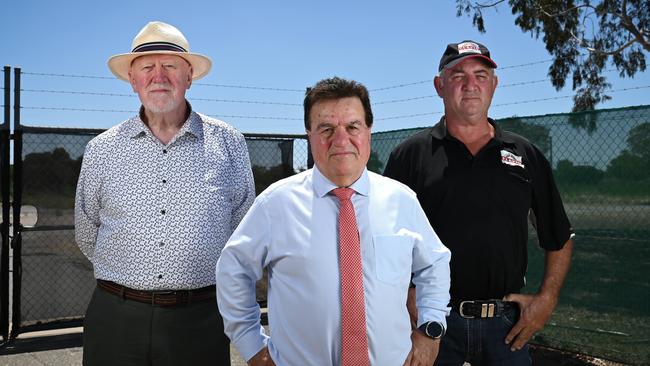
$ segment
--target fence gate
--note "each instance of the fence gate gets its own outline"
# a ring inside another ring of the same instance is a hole
[[[0,129],[0,188],[2,192],[2,247],[0,265],[0,334],[2,338],[1,348],[8,345],[20,334],[28,332],[81,326],[87,305],[95,285],[92,265],[76,246],[74,235],[74,199],[77,181],[86,144],[104,129],[59,128],[26,126],[21,123],[20,113],[21,69],[14,69],[13,132],[10,125],[11,85],[11,67],[4,67],[4,119]],[[294,174],[311,166],[312,162],[305,135],[245,134],[246,141],[258,193],[277,180]],[[264,293],[259,299],[262,304],[267,299]],[[13,152],[9,149],[13,139]]]
[[[2,345],[7,342],[9,334],[9,225],[10,196],[9,185],[10,127],[10,85],[11,67],[5,66],[3,72],[4,81],[3,120],[2,125],[0,125],[0,188],[2,204],[2,215],[0,227],[1,246],[0,249],[0,335],[2,338]]]

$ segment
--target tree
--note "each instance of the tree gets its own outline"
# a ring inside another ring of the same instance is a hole
[[[48,152],[29,153],[25,157],[23,163],[23,183],[24,191],[26,196],[42,194],[61,195],[68,195],[73,196],[81,167],[81,158],[73,160],[64,147],[58,147]]]
[[[383,165],[384,165],[379,158],[378,152],[376,151],[371,151],[368,162],[367,163],[367,169],[370,171],[380,174],[382,174],[383,169]]]
[[[559,183],[563,184],[584,185],[595,185],[601,182],[605,174],[604,172],[592,166],[584,165],[574,165],[570,160],[559,160],[555,173],[555,177]]]
[[[545,156],[549,158],[550,148],[550,132],[549,128],[545,126],[532,124],[524,122],[519,118],[514,117],[512,118],[502,119],[498,120],[499,125],[505,130],[516,133],[524,137],[540,149]]]
[[[607,174],[612,177],[624,180],[641,180],[650,178],[650,123],[646,122],[631,129],[628,134],[627,143],[629,149],[624,149],[619,156],[611,160],[607,169]]]
[[[252,171],[254,178],[256,195],[259,195],[263,191],[270,185],[275,182],[279,180],[288,177],[296,172],[289,172],[283,164],[271,167],[266,167],[254,165],[252,167]]]
[[[522,30],[537,38],[541,35],[547,50],[553,57],[553,62],[548,71],[553,86],[558,90],[563,88],[568,78],[572,75],[572,89],[576,92],[572,112],[593,110],[596,105],[612,98],[604,93],[612,86],[603,75],[609,61],[616,69],[621,77],[633,77],[636,73],[646,71],[646,54],[650,52],[650,0],[508,0],[507,3],[515,17],[514,23]],[[472,17],[474,26],[484,34],[486,30],[483,10],[497,7],[507,1],[495,0],[490,3],[481,3],[475,0],[456,0],[457,16],[467,15]],[[586,118],[582,122],[592,129],[595,120]]]
[[[636,155],[646,160],[650,160],[650,123],[646,122],[635,127],[631,129],[628,135],[627,142],[631,153]]]

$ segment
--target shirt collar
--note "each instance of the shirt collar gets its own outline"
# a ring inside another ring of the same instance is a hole
[[[313,173],[312,172],[313,187],[314,191],[318,197],[323,197],[334,189],[339,187],[332,182],[321,173],[315,165],[312,169]],[[360,177],[348,188],[352,188],[355,192],[364,196],[369,196],[369,180],[368,173],[365,167],[364,170]]]
[[[189,116],[177,134],[177,137],[183,136],[187,134],[195,137],[201,139],[203,136],[202,120],[198,114],[192,110],[191,104],[186,101],[189,112]],[[134,138],[140,137],[146,135],[151,135],[151,132],[142,119],[142,116],[144,112],[144,107],[141,105],[138,115],[130,119],[127,128],[125,132],[129,137]]]
[[[199,115],[195,112],[190,109],[190,113],[188,118],[179,132],[177,136],[183,136],[186,134],[193,136],[199,139],[203,139],[203,122]],[[191,107],[188,102],[188,107],[192,108]]]
[[[432,137],[436,139],[441,140],[447,138],[453,138],[453,136],[449,135],[447,129],[445,116],[443,116],[437,124],[432,127],[431,132]],[[502,141],[511,142],[510,139],[503,135],[503,131],[499,124],[492,119],[488,117],[488,121],[494,128],[494,139],[498,141]]]

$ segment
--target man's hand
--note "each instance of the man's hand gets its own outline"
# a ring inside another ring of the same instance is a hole
[[[511,294],[504,297],[504,300],[518,303],[520,310],[520,320],[515,324],[506,337],[505,343],[511,345],[511,350],[514,351],[521,349],[534,333],[543,328],[550,317],[558,301],[560,291],[570,267],[571,260],[573,249],[573,240],[569,239],[560,250],[552,251],[546,251],[545,256],[545,267],[543,280],[538,294],[534,295]]]
[[[505,343],[511,345],[511,351],[516,351],[521,349],[536,332],[542,329],[550,317],[557,303],[557,298],[550,296],[545,296],[540,294],[534,295],[511,294],[504,297],[504,301],[514,301],[519,305],[520,311],[520,317],[518,321],[509,332],[505,339]]]
[[[411,335],[412,347],[403,366],[431,366],[437,357],[439,349],[440,341],[439,339],[433,339],[426,336],[420,330],[414,329]]]
[[[406,304],[410,319],[411,325],[411,329],[416,329],[417,327],[418,313],[416,303],[416,288],[409,288],[407,296],[407,302]]]
[[[269,353],[268,351],[268,347],[264,347],[264,348],[260,350],[257,354],[250,359],[247,363],[250,366],[275,366],[275,364],[271,358]]]

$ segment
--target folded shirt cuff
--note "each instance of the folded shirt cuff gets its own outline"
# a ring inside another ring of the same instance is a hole
[[[245,360],[248,361],[254,356],[263,348],[267,346],[269,338],[266,334],[264,328],[260,325],[259,332],[251,331],[245,334],[241,337],[235,342],[233,342],[235,346]]]

